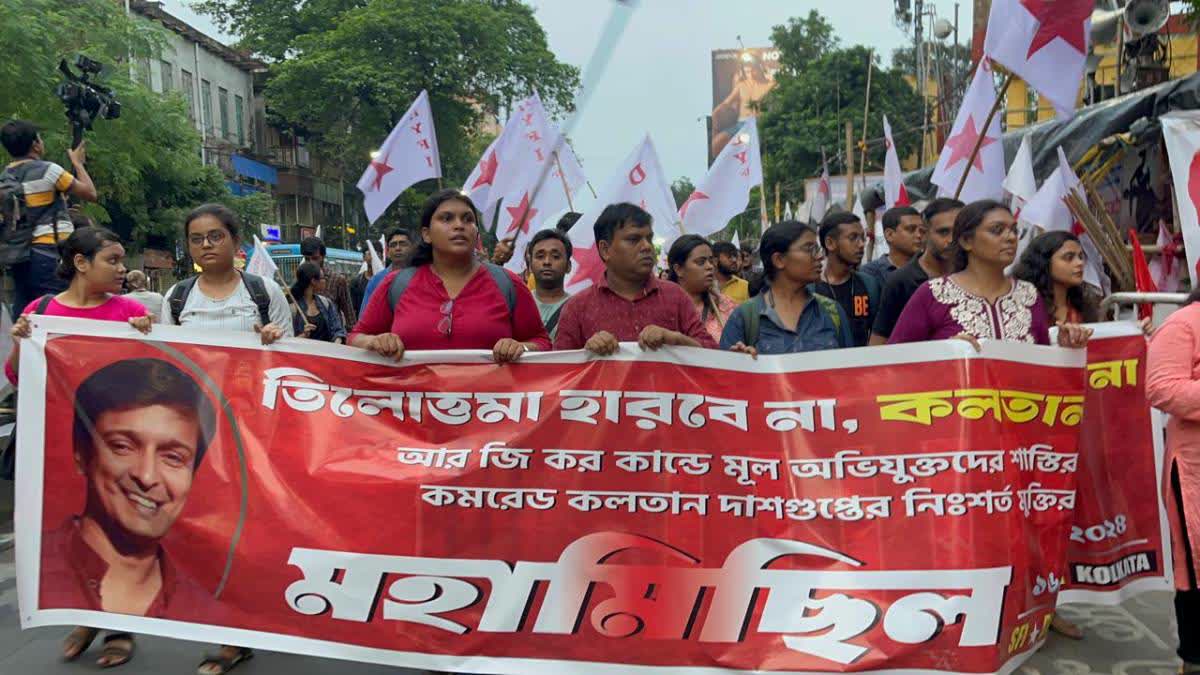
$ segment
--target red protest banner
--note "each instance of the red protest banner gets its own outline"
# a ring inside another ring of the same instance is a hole
[[[840,351],[838,366],[816,363],[809,354],[765,359],[697,349],[645,354],[630,346],[614,359],[589,360],[580,353],[540,354],[521,363],[496,367],[478,353],[417,353],[398,366],[349,348],[297,340],[263,349],[252,335],[212,336],[175,328],[140,337],[122,325],[39,317],[21,356],[18,561],[23,626],[78,624],[404,666],[492,673],[689,673],[871,670],[988,673],[1012,668],[1042,641],[1058,589],[1038,580],[1064,577],[1084,395],[1083,353],[995,342],[978,354],[959,342]],[[129,584],[110,570],[115,560],[143,570],[150,583]]]
[[[1134,322],[1100,324],[1088,345],[1088,389],[1080,441],[1079,495],[1069,536],[1067,589],[1059,595],[1059,603],[1076,602],[1116,604],[1133,595],[1151,590],[1172,591],[1169,532],[1158,476],[1162,476],[1163,451],[1162,424],[1145,399],[1146,339]]]

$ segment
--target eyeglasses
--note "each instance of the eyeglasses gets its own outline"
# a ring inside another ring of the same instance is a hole
[[[453,316],[454,300],[449,300],[441,305],[440,310],[442,317],[436,329],[445,337],[448,338],[452,335],[453,321]]]
[[[798,246],[797,249],[813,258],[818,258],[821,254],[821,249],[819,244],[815,243],[811,243]]]
[[[190,235],[188,239],[190,245],[199,247],[204,245],[206,241],[211,245],[216,246],[222,243],[227,238],[227,233],[223,228],[211,231],[204,235],[198,234]]]

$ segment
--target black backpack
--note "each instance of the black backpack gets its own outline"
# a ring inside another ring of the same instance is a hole
[[[29,260],[35,224],[27,216],[24,195],[25,170],[22,165],[6,167],[0,174],[0,267],[9,267]]]
[[[242,281],[258,309],[261,325],[265,326],[271,323],[270,312],[270,296],[263,278],[246,272],[241,272]],[[167,299],[174,324],[180,325],[180,318],[188,297],[196,284],[198,277],[194,276],[183,280],[176,284]]]

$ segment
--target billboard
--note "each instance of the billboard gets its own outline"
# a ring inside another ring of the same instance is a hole
[[[712,54],[713,104],[709,144],[709,164],[718,155],[737,130],[740,121],[754,114],[752,104],[760,100],[773,86],[780,63],[780,52],[774,48],[749,48],[739,49],[714,50]]]

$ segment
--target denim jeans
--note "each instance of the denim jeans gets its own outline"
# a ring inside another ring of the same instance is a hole
[[[67,288],[68,282],[58,277],[57,270],[59,259],[57,246],[52,245],[32,245],[29,260],[14,265],[12,269],[14,280],[14,301],[11,311],[14,321],[18,318],[27,305],[44,295],[60,293]]]

